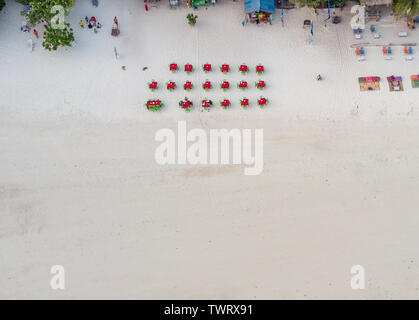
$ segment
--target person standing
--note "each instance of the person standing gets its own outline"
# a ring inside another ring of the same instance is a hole
[[[118,20],[116,16],[114,18],[114,22],[117,26],[118,24]]]
[[[116,47],[114,47],[114,50],[115,58],[118,59],[118,55]]]
[[[82,20],[80,20],[79,24],[81,28],[84,28],[84,25]]]
[[[148,11],[148,4],[147,0],[144,0],[144,2],[145,10]]]
[[[36,38],[38,39],[39,37],[38,31],[35,29],[34,28],[33,32]]]

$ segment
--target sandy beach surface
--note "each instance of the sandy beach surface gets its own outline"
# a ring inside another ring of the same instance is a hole
[[[77,1],[68,18],[75,31],[76,43],[73,48],[48,53],[32,35],[20,32],[22,6],[10,0],[0,18],[0,298],[59,299],[93,298],[188,299],[378,299],[419,298],[419,138],[419,90],[410,86],[410,75],[419,73],[419,50],[412,61],[405,61],[402,47],[393,46],[393,60],[385,60],[378,45],[419,42],[419,31],[410,31],[407,38],[397,38],[397,32],[406,30],[406,25],[388,16],[376,24],[382,39],[374,39],[368,30],[360,41],[355,39],[349,24],[351,16],[349,7],[335,13],[344,17],[341,24],[324,23],[328,11],[322,10],[317,17],[312,9],[286,10],[284,27],[277,10],[273,25],[243,25],[243,2],[220,1],[216,6],[197,10],[198,22],[194,28],[186,23],[187,8],[170,9],[166,0],[146,12],[142,1],[126,0],[119,1],[101,0],[97,9],[88,1]],[[264,129],[264,171],[258,176],[244,176],[242,165],[158,165],[153,157],[158,144],[153,137],[161,127],[176,130],[179,120],[186,120],[188,128]],[[253,87],[245,94],[254,104],[247,110],[241,109],[238,102],[244,94],[235,88],[223,94],[218,88],[206,93],[199,86],[207,78],[217,83],[225,78],[234,83],[246,77],[252,85],[260,77],[269,85],[263,93],[271,102],[263,111],[254,105],[261,93]],[[188,61],[198,68],[207,61],[216,66],[228,62],[236,72],[224,77],[218,70],[209,75],[198,70],[189,76],[182,72],[171,74],[167,66],[173,60],[183,65]],[[180,110],[176,103],[186,95],[180,87],[172,94],[162,87],[169,78],[179,84],[189,78],[196,86],[188,96],[196,103],[190,114]],[[229,111],[217,107],[209,112],[201,112],[197,105],[204,96],[217,101],[227,96],[234,103]],[[65,266],[66,290],[52,290],[50,268],[54,265]],[[352,265],[363,265],[366,273],[365,290],[353,290],[350,285]],[[380,91],[360,92],[357,79],[362,76],[382,77]],[[104,26],[97,34],[78,26],[78,21],[93,14]],[[404,92],[389,92],[385,76],[403,76]],[[151,97],[161,98],[167,106],[160,112],[148,112],[143,105]],[[351,44],[364,43],[367,61],[358,62]],[[304,18],[314,20],[314,42],[307,44],[308,30],[302,28]],[[109,35],[114,15],[119,19],[122,34],[116,38]],[[242,61],[253,67],[250,75],[242,76],[235,69]],[[159,81],[161,88],[152,94],[146,87],[151,79]],[[254,74],[253,66],[264,63],[267,72],[261,77]],[[30,37],[36,42],[34,52],[29,52],[26,42]],[[314,79],[319,72],[325,78],[321,82]],[[120,55],[115,59],[114,46]]]

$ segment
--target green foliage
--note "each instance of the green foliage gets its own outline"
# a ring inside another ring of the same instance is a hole
[[[65,10],[65,15],[68,15],[68,9],[74,6],[74,0],[17,0],[18,2],[31,7],[29,12],[27,16],[28,20],[31,25],[35,25],[43,19],[50,21],[57,13],[51,13],[51,8],[56,5],[60,5],[67,10]]]
[[[42,44],[44,48],[50,51],[53,50],[57,50],[61,46],[67,46],[71,47],[74,40],[73,30],[67,22],[64,29],[54,29],[52,26],[48,25],[45,26],[45,31],[43,36],[44,40]]]
[[[191,26],[195,25],[198,17],[197,15],[189,14],[188,14],[186,18],[187,18],[188,22],[188,24],[193,25]]]
[[[412,16],[416,15],[419,11],[419,5],[418,1],[414,0],[394,0],[393,2],[394,10],[396,14],[397,17],[408,16]]]
[[[6,5],[4,0],[0,0],[0,11],[2,11],[2,10],[5,6]]]
[[[26,16],[29,23],[33,26],[37,25],[42,20],[46,20],[50,22],[50,24],[45,26],[44,37],[43,35],[44,40],[42,44],[44,48],[50,51],[55,50],[62,46],[69,46],[71,47],[74,40],[74,35],[69,23],[64,23],[65,27],[63,28],[52,28],[53,19],[57,14],[59,12],[51,12],[51,9],[55,6],[62,6],[64,9],[64,15],[67,16],[70,8],[74,6],[74,0],[15,0],[24,5],[30,5],[30,10]]]
[[[328,0],[290,0],[295,3],[296,3],[301,7],[307,6],[310,7],[314,8],[319,7],[327,7]],[[332,8],[341,6],[342,4],[346,2],[346,0],[330,0],[330,4]]]

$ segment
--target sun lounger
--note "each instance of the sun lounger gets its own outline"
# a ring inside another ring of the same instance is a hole
[[[406,61],[412,61],[413,60],[413,56],[411,55],[406,55],[405,58]]]
[[[412,47],[410,46],[405,46],[404,49],[404,53],[407,54],[412,54],[413,52]]]
[[[413,75],[412,74],[411,79],[412,88],[419,88],[419,75]]]
[[[400,37],[407,37],[407,32],[399,32],[398,35]]]
[[[387,77],[387,80],[389,85],[390,91],[403,91],[403,86],[402,79],[401,77],[389,76],[391,77]]]
[[[358,57],[358,61],[365,61],[366,59],[364,55]]]
[[[381,38],[381,35],[377,33],[374,33],[374,39],[378,39]]]

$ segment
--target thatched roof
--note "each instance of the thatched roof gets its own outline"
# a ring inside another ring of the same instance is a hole
[[[392,5],[393,0],[365,0],[363,1],[366,6],[370,6],[387,5]]]

